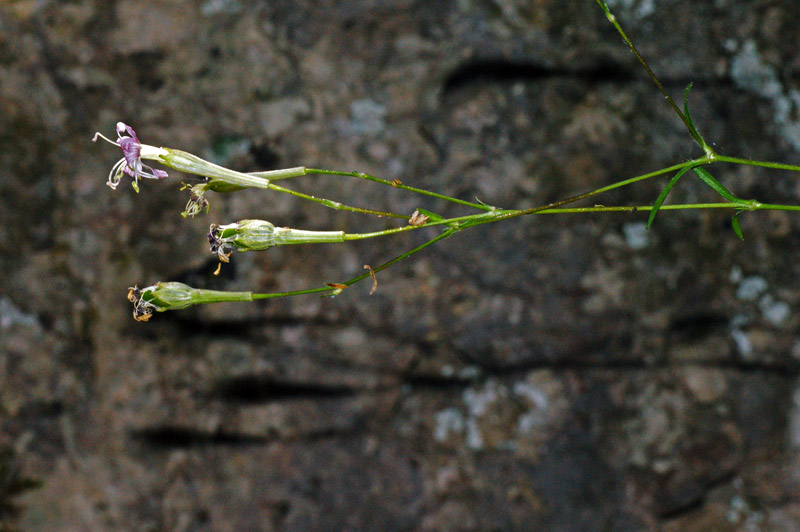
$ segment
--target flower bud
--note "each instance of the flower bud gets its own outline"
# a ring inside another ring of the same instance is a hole
[[[208,236],[212,253],[217,254],[221,261],[227,262],[232,249],[236,249],[240,251],[265,250],[278,245],[318,243],[336,243],[344,241],[344,231],[311,231],[282,227],[276,227],[269,222],[261,220],[243,220],[239,222],[220,226],[212,223]]]
[[[182,309],[195,304],[200,304],[229,301],[252,301],[252,292],[228,292],[193,288],[185,284],[177,282],[159,282],[154,285],[140,289],[136,286],[129,288],[128,299],[134,306],[133,317],[138,321],[148,321],[154,312]]]
[[[218,192],[230,192],[247,188],[268,188],[270,178],[281,179],[306,175],[306,167],[296,167],[249,174],[236,171],[212,163],[185,151],[169,148],[162,148],[158,158],[159,162],[174,169],[187,173],[203,176],[208,178],[207,182],[209,189]]]

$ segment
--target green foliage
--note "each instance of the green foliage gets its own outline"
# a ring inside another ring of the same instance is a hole
[[[662,191],[654,203],[649,216],[646,227],[649,229],[653,222],[657,213],[671,190],[682,176],[689,170],[689,167],[685,167],[680,170],[668,183]]]

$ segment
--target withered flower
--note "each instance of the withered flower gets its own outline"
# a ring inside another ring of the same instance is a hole
[[[133,316],[136,321],[148,321],[152,316],[154,312],[182,309],[195,304],[236,301],[253,301],[252,292],[231,292],[199,289],[193,288],[185,284],[177,282],[160,282],[153,285],[140,289],[136,286],[129,288],[128,300],[134,304]]]
[[[412,214],[409,220],[409,225],[416,226],[421,226],[425,224],[429,220],[429,216],[422,214],[416,209]]]
[[[310,231],[284,227],[276,227],[269,222],[261,220],[243,220],[236,223],[221,225],[211,224],[208,236],[211,252],[217,255],[221,261],[228,262],[233,249],[240,251],[264,250],[281,245],[319,243],[333,243],[344,242],[344,231]]]

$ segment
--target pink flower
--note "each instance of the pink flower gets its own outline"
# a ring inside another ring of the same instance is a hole
[[[142,162],[143,150],[147,159],[156,158],[163,150],[150,146],[141,144],[133,129],[122,122],[117,122],[116,127],[118,138],[116,142],[111,140],[99,133],[95,133],[94,142],[99,137],[121,148],[124,156],[112,168],[107,183],[110,188],[115,189],[121,180],[123,173],[133,178],[132,187],[138,192],[138,178],[161,179],[167,177],[167,172],[162,170],[154,169]]]

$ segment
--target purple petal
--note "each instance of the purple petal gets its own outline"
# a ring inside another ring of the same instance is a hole
[[[133,168],[136,161],[140,158],[141,146],[137,139],[126,137],[121,137],[118,142],[129,167]]]
[[[122,138],[122,133],[127,132],[130,136],[132,138],[138,142],[138,138],[135,133],[133,129],[128,125],[121,122],[116,123],[116,130],[118,134],[118,137]]]

